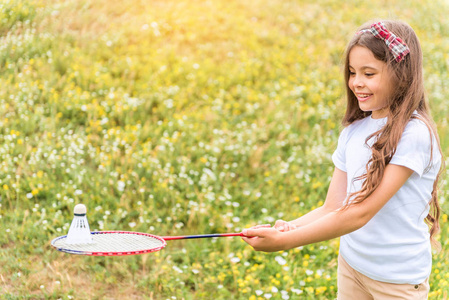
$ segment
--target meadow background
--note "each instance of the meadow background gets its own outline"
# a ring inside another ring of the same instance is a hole
[[[238,238],[180,241],[170,241],[165,249],[157,253],[128,257],[97,258],[67,255],[50,248],[51,239],[67,233],[75,204],[86,203],[91,230],[132,230],[164,235],[177,235],[220,232],[237,232],[252,225],[296,218],[323,203],[333,167],[331,155],[336,146],[345,105],[342,75],[342,58],[346,43],[360,24],[375,18],[397,18],[408,22],[416,31],[423,45],[426,86],[445,155],[449,156],[448,97],[449,33],[448,2],[441,0],[386,0],[382,1],[348,0],[281,1],[267,0],[242,1],[232,0],[74,0],[70,1],[0,0],[0,299],[334,299],[336,295],[336,272],[338,239],[288,251],[268,254],[256,252]],[[441,184],[442,232],[439,238],[444,250],[434,256],[430,299],[448,299],[449,282],[448,185],[447,176]]]

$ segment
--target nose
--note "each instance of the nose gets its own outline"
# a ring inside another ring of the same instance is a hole
[[[352,86],[355,88],[356,87],[362,87],[363,85],[363,81],[361,77],[357,75],[354,75],[352,82]]]

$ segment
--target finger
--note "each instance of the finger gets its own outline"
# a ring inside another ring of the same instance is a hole
[[[249,231],[253,231],[249,229],[243,229],[242,231],[243,237],[242,237],[246,242],[247,240],[248,235],[249,237]]]
[[[276,219],[275,226],[277,225],[281,225],[287,222],[281,219],[278,219],[277,221]]]
[[[243,241],[250,245],[251,246],[253,246],[254,242],[254,240],[255,240],[259,237],[242,237]]]
[[[275,223],[275,227],[282,226],[284,226],[284,224],[289,223],[283,220],[277,220]]]
[[[293,230],[297,228],[296,225],[291,223],[287,223],[288,225],[288,230]]]
[[[246,238],[252,238],[260,236],[261,232],[262,232],[262,228],[258,229],[252,228],[248,229],[244,229],[242,232],[243,236]]]
[[[271,225],[269,224],[261,224],[263,225],[258,225],[251,227],[245,230],[252,229],[256,229],[256,230],[258,229],[271,228]],[[243,231],[242,232],[243,234]]]
[[[265,227],[264,228],[260,228],[254,229],[255,228],[244,229],[242,232],[243,235],[247,237],[258,237],[262,238],[268,235],[273,231],[277,231],[274,228],[270,227],[269,228]]]
[[[254,229],[267,228],[271,228],[271,224],[260,224],[262,225],[257,225],[250,228]]]
[[[285,231],[287,229],[288,231],[288,222],[287,222],[283,220],[277,220],[275,223],[275,229],[279,230],[280,231]]]

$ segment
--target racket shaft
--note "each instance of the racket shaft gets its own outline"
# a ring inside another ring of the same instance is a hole
[[[162,237],[165,241],[170,240],[189,239],[205,238],[222,237],[226,237],[239,236],[243,236],[243,234],[241,233],[226,233],[222,234],[206,234],[196,235],[176,236],[166,236]]]

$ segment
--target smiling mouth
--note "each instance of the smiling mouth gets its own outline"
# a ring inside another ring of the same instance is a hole
[[[356,93],[355,93],[356,96],[359,101],[365,101],[370,98],[373,94]]]

